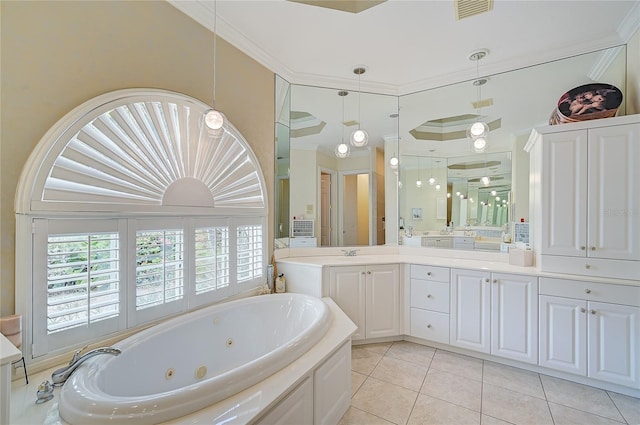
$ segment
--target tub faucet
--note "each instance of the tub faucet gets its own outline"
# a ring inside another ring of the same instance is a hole
[[[68,365],[56,370],[52,373],[52,382],[54,386],[59,386],[64,384],[71,375],[83,362],[92,357],[102,354],[110,354],[116,356],[121,354],[121,350],[109,347],[102,347],[91,350],[81,356],[80,353],[88,346],[86,346],[75,352],[71,360]]]
[[[347,249],[346,250],[342,250],[345,254],[345,256],[356,256],[356,254],[358,250],[356,249],[350,249],[352,250]]]

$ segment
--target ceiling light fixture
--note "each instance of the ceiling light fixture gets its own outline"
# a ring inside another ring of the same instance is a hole
[[[213,25],[213,105],[212,103],[213,108],[204,112],[204,121],[207,127],[212,130],[218,130],[222,128],[225,122],[225,117],[221,112],[215,109],[216,105],[216,59],[217,35],[216,31],[217,17],[217,1],[214,0],[213,5],[214,22]]]
[[[344,116],[345,102],[345,98],[349,93],[346,91],[339,91],[338,94],[342,99],[342,113],[341,136],[342,138],[341,143],[338,144],[335,149],[334,152],[337,157],[342,159],[348,157],[350,154],[350,149],[349,145],[345,143],[344,138],[344,122],[345,118]]]
[[[358,77],[358,129],[354,131],[351,135],[350,141],[352,146],[357,147],[363,147],[367,145],[369,137],[367,132],[361,128],[361,93],[360,78],[366,71],[365,66],[357,66],[353,71]]]
[[[392,170],[397,170],[399,165],[399,161],[394,148],[394,152],[392,156],[389,161],[390,166]],[[397,113],[392,113],[389,118],[393,118],[397,119],[396,124],[396,145],[399,145],[399,114]]]
[[[487,140],[489,132],[489,128],[487,124],[481,120],[481,89],[482,85],[486,84],[488,80],[485,78],[479,78],[479,61],[488,55],[488,50],[482,49],[470,54],[468,59],[476,62],[476,80],[473,81],[473,85],[477,87],[477,101],[476,103],[478,119],[467,129],[467,137],[471,139],[474,152],[481,153],[486,149],[488,143]]]

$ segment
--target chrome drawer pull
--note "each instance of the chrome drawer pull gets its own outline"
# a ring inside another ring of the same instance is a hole
[[[585,314],[586,310],[585,308],[581,308],[580,310],[583,314],[584,312]]]
[[[433,325],[429,324],[428,323],[427,328],[431,328],[432,326]]]
[[[585,289],[585,291],[588,295],[589,294],[592,292],[590,289]]]
[[[429,294],[428,293],[427,298],[432,298],[432,296],[433,295]]]
[[[593,251],[597,250],[596,249],[596,246],[592,246],[591,249]]]
[[[427,272],[427,276],[431,276],[433,274],[431,272]]]
[[[590,310],[590,312],[593,316],[594,315],[597,313],[596,310]]]

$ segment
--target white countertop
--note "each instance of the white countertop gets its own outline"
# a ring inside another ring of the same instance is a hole
[[[0,334],[0,365],[4,365],[8,363],[14,362],[22,357],[21,351],[14,346],[4,335]]]
[[[478,270],[484,270],[494,272],[533,275],[585,281],[640,286],[640,280],[612,279],[582,275],[563,274],[544,272],[533,266],[526,267],[508,264],[508,254],[495,252],[467,251],[399,246],[392,247],[382,246],[377,253],[376,247],[362,247],[355,256],[345,256],[341,251],[345,248],[318,248],[307,251],[303,249],[290,250],[289,256],[281,255],[277,262],[282,263],[304,265],[313,267],[382,264],[412,264]]]

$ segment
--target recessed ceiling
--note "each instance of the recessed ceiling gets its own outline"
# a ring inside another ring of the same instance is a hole
[[[358,13],[382,3],[387,0],[314,0],[287,0],[289,1],[309,5],[344,11],[345,12]],[[462,0],[468,2],[469,0]],[[477,0],[470,0],[473,1]]]

